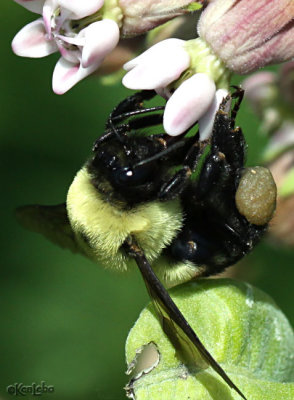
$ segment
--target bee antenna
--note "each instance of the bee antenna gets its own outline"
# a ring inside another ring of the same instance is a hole
[[[118,140],[122,143],[124,143],[125,142],[123,136],[121,135],[120,134],[116,128],[113,122],[112,118],[111,116],[108,120],[107,125],[110,126],[111,129],[116,136]]]
[[[179,141],[172,145],[168,148],[146,159],[139,162],[132,167],[135,168],[146,164],[154,161],[163,157],[173,151],[184,146],[185,145],[185,141],[181,140],[183,141]]]

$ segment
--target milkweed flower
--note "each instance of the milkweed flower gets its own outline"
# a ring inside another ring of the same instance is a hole
[[[231,74],[247,74],[269,64],[278,63],[291,59],[294,55],[294,0],[212,0],[201,14],[198,25],[198,38],[176,43],[169,39],[155,46],[125,65],[127,72],[122,82],[125,86],[132,89],[154,89],[168,99],[164,116],[164,126],[167,133],[171,135],[178,135],[182,133],[198,120],[200,127],[200,136],[203,141],[210,133],[212,124],[206,113],[213,116],[222,98],[228,91]]]
[[[189,12],[189,6],[192,0],[167,0],[160,2],[152,0],[14,0],[32,12],[43,15],[42,17],[25,26],[14,38],[12,44],[13,51],[19,56],[36,58],[43,57],[55,52],[59,51],[61,56],[53,72],[53,89],[56,94],[63,94],[78,82],[96,70],[102,63],[106,56],[112,52],[119,42],[120,37],[127,37],[141,34],[175,17]]]
[[[43,57],[55,52],[59,50],[61,57],[54,68],[52,85],[55,93],[62,94],[66,92],[79,81],[87,76],[97,69],[107,54],[115,48],[119,39],[119,28],[117,22],[111,19],[107,19],[99,20],[89,24],[87,22],[87,17],[95,13],[99,12],[104,4],[104,0],[85,0],[81,1],[75,0],[17,0],[17,2],[32,11],[43,15],[42,17],[25,26],[14,38],[12,44],[12,49],[17,55],[34,58]]]

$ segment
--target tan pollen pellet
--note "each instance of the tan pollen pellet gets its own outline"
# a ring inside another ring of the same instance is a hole
[[[259,166],[251,168],[246,168],[240,180],[235,199],[238,211],[251,223],[257,225],[263,225],[269,222],[273,215],[276,206],[277,188],[271,173],[267,168]]]

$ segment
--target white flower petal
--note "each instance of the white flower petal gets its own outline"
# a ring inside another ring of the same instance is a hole
[[[81,55],[81,53],[79,49],[68,50],[67,48],[61,45],[58,48],[61,55],[64,59],[73,64],[80,63]]]
[[[98,65],[93,65],[87,68],[83,68],[79,63],[74,64],[69,62],[63,58],[60,58],[55,67],[53,74],[52,85],[53,91],[57,94],[63,94],[73,87],[77,83],[95,71],[96,68],[98,68]]]
[[[185,41],[180,39],[171,38],[162,41],[156,44],[138,56],[124,64],[123,68],[127,71],[129,71],[135,67],[139,64],[144,62],[147,59],[156,59],[156,57],[160,56],[161,53],[167,49],[171,49],[170,51],[178,47],[183,48],[185,43]]]
[[[40,14],[42,14],[42,11],[45,0],[13,0],[16,2],[27,9],[33,12]]]
[[[46,31],[49,36],[49,40],[50,39],[52,38],[51,31],[51,19],[53,14],[55,10],[58,6],[58,4],[57,0],[46,0],[43,7],[42,12],[43,19]]]
[[[209,76],[203,73],[198,73],[185,81],[179,86],[168,101],[165,108],[163,123],[166,133],[172,136],[176,136],[184,132],[196,122],[200,118],[201,118],[208,109],[213,101],[215,93],[215,83]]]
[[[104,20],[93,23],[79,33],[85,36],[85,44],[82,53],[82,64],[84,68],[96,63],[101,63],[106,56],[115,48],[119,41],[120,33],[117,23],[112,20],[108,19],[104,19]]]
[[[42,18],[41,18],[25,26],[17,33],[12,42],[12,48],[15,54],[24,57],[38,58],[46,56],[58,50],[55,41],[51,41],[47,39],[46,32]]]
[[[156,93],[162,97],[167,100],[171,97],[172,94],[170,90],[168,89],[170,88],[165,87],[161,87],[156,89]]]
[[[57,34],[56,33],[55,38],[60,39],[65,42],[71,44],[72,44],[76,46],[84,46],[85,44],[85,37],[83,37],[79,35],[77,35],[73,37],[71,37],[59,34]]]
[[[72,18],[77,19],[83,18],[90,15],[95,13],[97,11],[103,6],[104,2],[104,0],[59,0],[58,2],[60,6],[72,12]]]
[[[198,124],[199,128],[200,140],[201,141],[208,139],[211,135],[215,118],[215,116],[223,99],[228,95],[228,91],[225,89],[218,89],[216,92],[212,103],[208,109],[205,113],[199,120]]]
[[[125,75],[122,82],[127,88],[134,89],[155,89],[168,86],[169,84],[179,78],[183,71],[189,67],[190,63],[190,56],[182,46],[168,47],[162,47],[161,52],[155,51],[151,52],[147,55],[131,70]]]

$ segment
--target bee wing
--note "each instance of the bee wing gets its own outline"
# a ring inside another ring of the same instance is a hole
[[[74,252],[83,252],[80,248],[70,224],[68,217],[65,203],[53,206],[33,205],[28,205],[17,208],[15,212],[18,222],[25,228],[34,232],[44,235],[47,239],[63,248],[67,248]]]
[[[130,253],[135,259],[143,277],[148,291],[156,310],[163,329],[175,348],[179,357],[186,364],[198,367],[206,368],[210,366],[223,378],[225,382],[241,396],[245,400],[247,399],[231,380],[223,369],[215,360],[202,343],[197,335],[187,321],[170,296],[153,271],[142,250],[132,243],[130,246]],[[199,353],[202,360],[201,366],[199,363]]]

